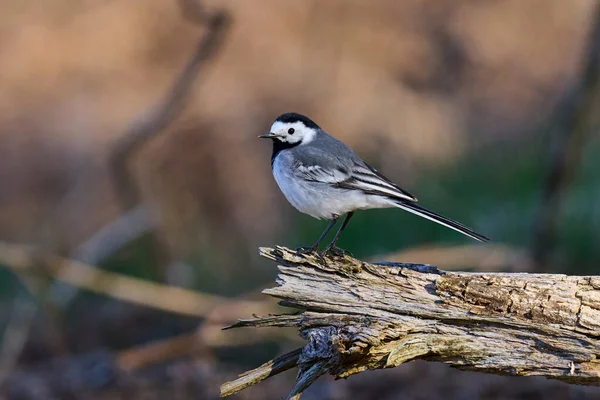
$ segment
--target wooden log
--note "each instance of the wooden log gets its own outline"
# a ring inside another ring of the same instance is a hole
[[[515,376],[542,376],[574,384],[600,385],[600,277],[551,274],[447,272],[430,265],[391,263],[370,264],[347,256],[334,256],[323,259],[314,254],[305,255],[282,247],[260,249],[261,255],[279,264],[278,286],[262,292],[280,299],[282,304],[302,311],[293,315],[279,315],[242,320],[227,328],[250,327],[297,327],[307,343],[301,350],[279,357],[288,361],[296,355],[299,370],[297,383],[289,398],[296,398],[321,375],[329,374],[341,379],[366,370],[393,367],[418,359],[445,363],[460,369]],[[279,372],[271,369],[279,363],[271,361],[253,371],[252,376],[260,377],[253,383],[246,375],[222,386],[221,396],[229,395]]]

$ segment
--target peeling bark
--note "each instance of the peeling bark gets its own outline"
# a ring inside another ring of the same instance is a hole
[[[261,317],[240,321],[231,327],[296,326],[307,343],[298,355],[296,364],[299,368],[297,384],[288,398],[296,397],[321,375],[328,374],[342,378],[370,369],[391,368],[416,359],[442,362],[461,369],[515,376],[539,375],[575,384],[600,385],[600,277],[582,277],[553,274],[445,272],[428,265],[389,263],[371,264],[346,256],[321,259],[314,255],[300,254],[285,248],[260,248],[260,255],[279,263],[278,286],[262,292],[281,299],[281,304],[302,310],[301,314]],[[256,370],[262,379],[250,383],[246,376],[222,386],[222,395],[229,395],[278,372],[273,370],[271,361]]]

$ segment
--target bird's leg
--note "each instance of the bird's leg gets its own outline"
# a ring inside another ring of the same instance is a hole
[[[330,220],[328,225],[318,239],[315,244],[310,247],[301,247],[297,249],[298,252],[303,253],[309,253],[314,252],[314,251],[319,249],[319,246],[321,242],[337,221],[339,217],[337,216],[336,216]]]
[[[324,255],[328,253],[329,252],[336,252],[336,253],[340,252],[344,255],[344,251],[336,247],[336,244],[342,232],[345,228],[352,217],[354,213],[354,211],[352,211],[347,214],[339,229],[331,243],[327,246],[321,254]]]

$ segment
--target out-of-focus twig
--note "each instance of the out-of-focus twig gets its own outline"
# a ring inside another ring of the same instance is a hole
[[[206,350],[206,346],[195,332],[173,337],[160,341],[142,345],[129,349],[123,351],[116,356],[116,364],[123,369],[129,371],[138,369],[177,358],[186,355],[202,353]]]
[[[302,341],[293,330],[282,330],[267,328],[249,335],[245,332],[228,331],[226,335],[222,332],[222,324],[216,324],[209,321],[200,326],[196,331],[163,340],[141,345],[123,351],[116,356],[116,364],[121,368],[129,371],[143,368],[153,365],[167,362],[179,358],[192,355],[205,356],[210,355],[212,349],[256,344],[268,340],[284,340],[288,342],[300,343]]]
[[[566,95],[559,104],[555,113],[556,117],[552,122],[551,130],[553,134],[549,159],[549,171],[543,189],[541,209],[534,227],[532,247],[532,257],[536,265],[543,265],[553,250],[555,244],[557,224],[561,204],[561,198],[564,190],[571,180],[579,162],[582,147],[584,143],[589,126],[590,117],[596,105],[599,90],[600,56],[600,5],[597,5],[595,16],[592,20],[593,24],[588,41],[586,56],[581,77],[575,86]]]
[[[203,322],[195,332],[136,347],[120,353],[117,357],[116,364],[119,368],[131,370],[197,353],[208,353],[211,348],[253,344],[266,339],[282,339],[297,341],[297,337],[292,332],[266,329],[258,334],[248,335],[242,332],[222,335],[222,327],[235,321],[240,313],[249,314],[255,312],[266,315],[282,311],[273,299],[252,300],[253,292],[234,298],[225,298],[143,280],[101,270],[83,263],[50,254],[44,254],[32,246],[13,244],[0,242],[0,264],[16,272],[19,276],[26,277],[34,273],[46,275],[50,278],[72,286],[108,296],[116,299],[183,315],[203,318]],[[29,279],[25,284],[32,285]]]
[[[145,204],[140,204],[132,209],[123,213],[117,218],[97,231],[86,241],[71,252],[70,258],[81,262],[88,265],[97,265],[104,261],[119,250],[148,232],[152,231],[156,226],[156,220]],[[61,284],[55,282],[50,289],[50,293],[54,300],[59,304],[61,308],[65,308],[78,292],[78,288],[72,286],[68,288]]]
[[[122,214],[117,218],[97,231],[89,238],[71,252],[71,258],[78,260],[87,264],[95,265],[105,260],[129,243],[146,233],[153,230],[156,226],[156,222],[151,213],[146,205],[141,204]]]
[[[44,316],[45,328],[45,335],[52,349],[52,353],[56,355],[62,355],[66,353],[67,349],[62,323],[64,315],[63,308],[57,305],[51,293],[56,282],[43,271],[43,265],[40,264],[36,254],[32,254],[30,268],[26,269],[13,269],[12,271],[23,286],[28,292],[39,311]],[[0,266],[2,263],[2,258],[0,255]]]
[[[191,17],[194,21],[205,24],[207,29],[198,43],[193,54],[187,64],[175,79],[173,85],[161,101],[133,123],[127,132],[115,143],[109,158],[109,163],[116,192],[124,212],[141,203],[142,199],[139,189],[128,167],[129,162],[133,154],[137,151],[149,140],[165,129],[183,110],[187,101],[193,91],[194,84],[209,61],[214,57],[224,40],[230,20],[229,14],[224,11],[209,12],[198,4],[193,7],[189,1],[187,8],[182,7],[182,12],[186,17],[191,15],[185,10],[193,10]],[[172,261],[166,244],[156,235],[152,235],[151,256],[161,271]]]
[[[2,339],[2,346],[0,350],[0,387],[6,378],[14,368],[29,336],[35,318],[37,307],[31,300],[16,299],[14,303],[13,309]]]
[[[140,197],[137,187],[128,171],[127,163],[133,153],[137,150],[146,142],[160,132],[179,115],[193,90],[194,84],[206,62],[214,57],[224,40],[230,19],[229,15],[224,11],[219,11],[212,13],[203,13],[203,18],[207,26],[207,31],[198,43],[194,53],[163,100],[131,125],[130,129],[115,143],[110,159],[110,164],[116,189],[124,209],[132,208],[140,202]]]
[[[199,0],[177,0],[178,5],[180,9],[181,14],[183,18],[193,23],[202,25],[206,23],[215,15]]]
[[[229,15],[223,11],[210,12],[195,0],[179,0],[183,17],[195,23],[207,25],[207,31],[197,44],[195,52],[185,67],[175,80],[173,85],[161,102],[131,125],[130,129],[114,145],[108,161],[118,197],[125,212],[95,233],[71,253],[70,257],[89,265],[95,265],[101,262],[129,243],[146,233],[154,231],[157,219],[141,201],[139,190],[127,167],[131,154],[163,129],[180,114],[193,89],[194,82],[198,77],[202,66],[214,56],[222,43],[229,23]],[[77,288],[73,287],[69,290],[54,284],[51,289],[52,296],[64,307],[77,294]],[[169,262],[165,246],[155,236],[152,248],[154,258],[165,265]]]
[[[101,270],[83,263],[50,254],[43,254],[31,246],[0,242],[0,264],[8,268],[20,271],[33,269],[35,265],[41,265],[50,277],[73,286],[120,300],[142,305],[169,312],[196,317],[209,317],[217,321],[222,321],[223,313],[215,313],[217,306],[226,303],[233,308],[249,310],[253,307],[259,307],[261,311],[273,312],[272,302],[257,301],[237,299],[232,300],[218,296],[196,292],[182,288],[165,285]]]

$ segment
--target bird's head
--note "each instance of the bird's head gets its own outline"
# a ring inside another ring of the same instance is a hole
[[[294,113],[286,113],[281,115],[275,120],[270,129],[270,132],[259,136],[261,138],[271,139],[275,142],[279,142],[287,147],[293,147],[299,145],[306,144],[314,140],[320,128],[318,125],[309,118],[300,114]]]

